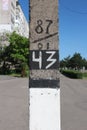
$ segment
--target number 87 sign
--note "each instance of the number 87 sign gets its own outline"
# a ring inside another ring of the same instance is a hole
[[[31,71],[33,69],[58,69],[58,64],[59,66],[58,60],[59,62],[58,57],[58,51],[56,50],[40,50],[42,51],[35,50],[31,50],[30,53],[30,67]]]

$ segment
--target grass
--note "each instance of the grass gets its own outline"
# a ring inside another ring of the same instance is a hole
[[[21,77],[21,74],[13,73],[8,76],[18,77]]]

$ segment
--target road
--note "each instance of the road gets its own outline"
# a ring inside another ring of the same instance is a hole
[[[82,80],[70,79],[65,77],[61,75],[61,122],[62,130],[87,130],[87,80]]]
[[[0,130],[29,130],[28,127],[28,122],[29,118],[28,113],[28,79],[24,78],[11,78],[13,79],[8,78],[0,77]],[[60,130],[87,130],[87,80],[82,80],[70,79],[65,77],[61,75],[61,97],[61,123],[62,129]]]
[[[28,79],[24,78],[11,78],[11,79],[8,77],[4,77],[3,75],[2,79],[0,76],[0,130],[29,130],[28,127]]]

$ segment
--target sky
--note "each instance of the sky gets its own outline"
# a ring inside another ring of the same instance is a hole
[[[28,22],[29,20],[29,0],[19,0],[19,2],[21,6],[25,16]]]
[[[69,55],[72,56],[76,51],[76,53],[80,53],[82,57],[87,59],[87,0],[59,0],[59,9],[58,7],[59,14],[58,12],[59,18],[59,31],[58,29],[59,33],[59,43],[60,51],[59,49],[60,56],[60,60],[61,60],[69,56]],[[28,0],[19,0],[20,3],[22,7],[24,13],[28,21],[29,17],[29,11],[28,11],[29,9],[28,2],[29,4]]]

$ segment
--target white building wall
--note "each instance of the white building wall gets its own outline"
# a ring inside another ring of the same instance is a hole
[[[29,37],[29,28],[28,23],[25,17],[20,5],[18,5],[16,9],[16,18],[15,25],[15,29],[17,32],[18,33],[23,36],[28,37]]]
[[[3,32],[11,32],[12,31],[11,28],[11,24],[0,24],[0,33]]]
[[[28,22],[27,21],[21,8],[20,4],[18,5],[15,3],[19,1],[17,0],[5,0],[5,3],[4,0],[0,0],[0,32],[7,31],[11,32],[15,31],[19,34],[28,38],[29,30]],[[20,17],[17,17],[18,16]]]

